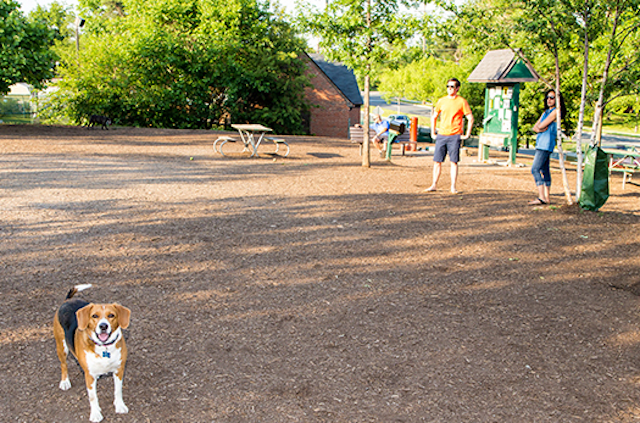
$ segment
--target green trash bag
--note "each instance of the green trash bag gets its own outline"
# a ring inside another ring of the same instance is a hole
[[[579,205],[584,209],[592,211],[596,211],[602,207],[606,202],[609,196],[609,181],[608,160],[607,155],[600,147],[589,147],[585,155],[585,161],[581,194],[579,200]]]

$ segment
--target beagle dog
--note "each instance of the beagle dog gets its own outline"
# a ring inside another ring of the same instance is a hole
[[[127,351],[122,331],[130,325],[130,310],[118,304],[95,304],[79,299],[72,299],[75,294],[92,286],[90,283],[76,286],[69,291],[65,301],[55,313],[53,328],[57,353],[61,366],[61,380],[59,386],[61,390],[68,390],[71,386],[68,375],[67,358],[69,350],[77,360],[83,371],[91,408],[90,422],[99,422],[103,419],[96,392],[97,379],[102,375],[112,374],[114,382],[114,403],[116,413],[128,413],[128,408],[123,401],[122,390]]]

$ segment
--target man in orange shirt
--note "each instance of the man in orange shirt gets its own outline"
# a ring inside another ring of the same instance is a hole
[[[455,78],[451,78],[447,83],[447,91],[448,95],[438,100],[433,110],[431,122],[431,137],[436,140],[434,157],[433,180],[432,185],[424,191],[435,191],[441,172],[441,167],[448,152],[451,164],[451,193],[457,193],[456,185],[458,172],[459,153],[461,141],[469,138],[473,124],[473,116],[467,101],[462,97],[457,95],[460,88],[460,82]],[[463,136],[463,117],[467,117],[467,130]],[[440,125],[436,136],[436,120],[440,116]]]

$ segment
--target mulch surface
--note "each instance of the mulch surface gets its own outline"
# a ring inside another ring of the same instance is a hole
[[[432,158],[429,154],[394,155],[391,164],[372,155],[371,168],[362,168],[358,148],[346,140],[288,136],[291,157],[227,158],[213,152],[214,132],[113,127],[108,131],[72,127],[0,126],[0,419],[7,422],[88,422],[89,406],[81,369],[70,360],[71,390],[59,390],[59,366],[52,333],[52,316],[73,284],[92,283],[94,287],[78,295],[92,302],[119,302],[132,310],[124,399],[130,414],[114,414],[112,381],[106,377],[98,381],[98,394],[106,422],[626,422],[640,421],[640,187],[629,183],[623,192],[620,175],[613,175],[610,200],[596,213],[565,205],[559,168],[553,167],[552,206],[528,207],[536,192],[529,168],[476,164],[473,149],[461,159],[458,195],[450,194],[447,162],[437,192],[422,192],[431,182]],[[572,189],[575,185],[575,171],[568,171]],[[517,161],[530,165],[531,157],[522,156]],[[496,159],[506,160],[506,154],[491,152]]]

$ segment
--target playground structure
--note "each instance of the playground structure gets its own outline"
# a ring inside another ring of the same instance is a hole
[[[478,83],[486,83],[483,131],[479,138],[478,149],[478,161],[483,162],[488,162],[490,146],[509,150],[509,165],[515,165],[518,146],[517,138],[518,132],[518,119],[520,84],[526,82],[535,82],[540,78],[530,64],[520,56],[519,52],[508,49],[489,51],[469,76],[467,81]]]

